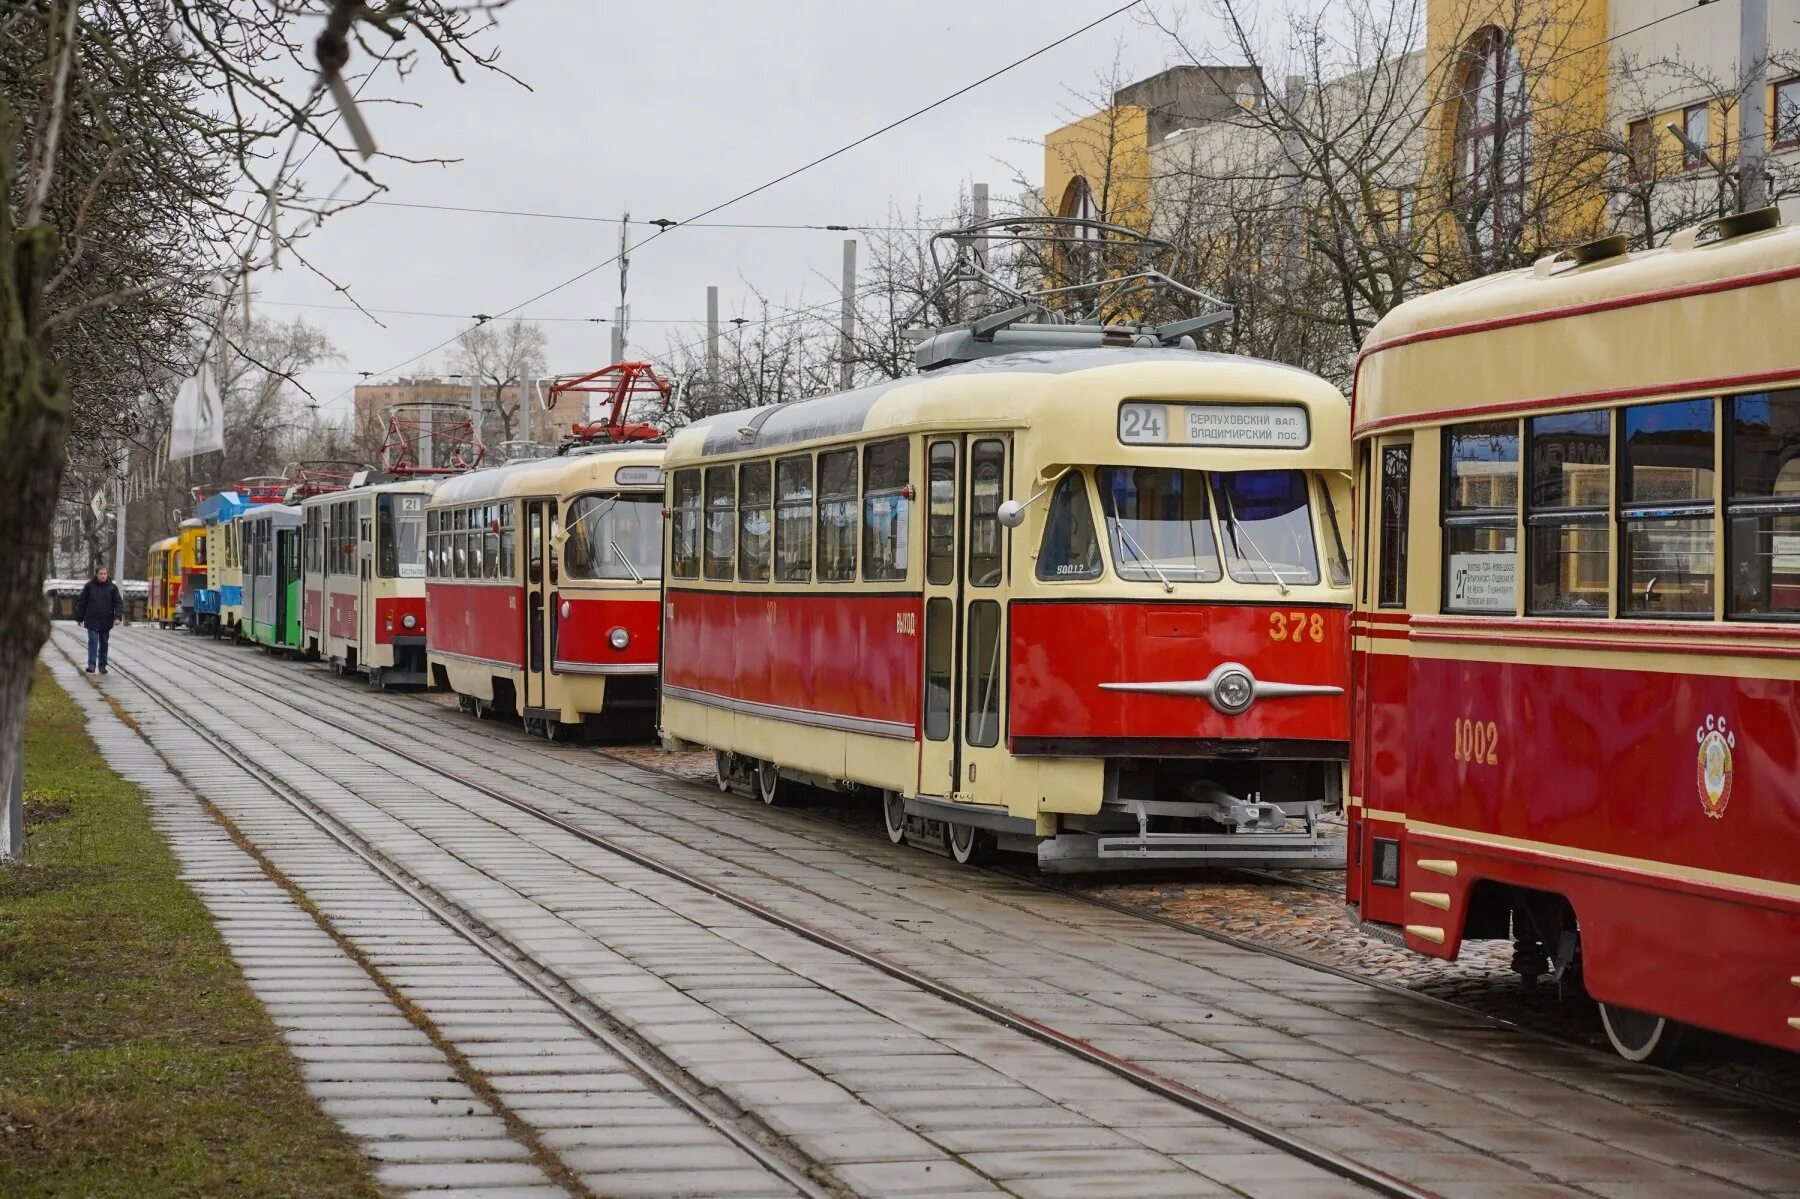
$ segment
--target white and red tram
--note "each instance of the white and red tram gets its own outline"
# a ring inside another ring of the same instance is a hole
[[[944,847],[964,861],[989,845],[1034,853],[1051,870],[1207,861],[1302,865],[1341,861],[1343,840],[1320,828],[1323,813],[1341,809],[1348,747],[1348,407],[1342,395],[1317,376],[1265,362],[1171,348],[1087,348],[990,356],[888,384],[700,421],[670,439],[661,723],[667,742],[714,749],[722,787],[757,790],[770,803],[793,781],[882,797],[891,838]]]
[[[325,659],[336,671],[364,673],[373,686],[426,684],[425,507],[438,480],[418,476],[389,483],[356,486],[302,499],[303,531],[302,639],[306,656]]]
[[[650,728],[654,717],[660,640],[659,601],[663,446],[638,443],[573,449],[562,456],[530,459],[445,480],[427,510],[426,594],[432,634],[428,657],[435,682],[457,692],[466,711],[521,717],[527,728],[557,739],[590,724],[610,734]]]

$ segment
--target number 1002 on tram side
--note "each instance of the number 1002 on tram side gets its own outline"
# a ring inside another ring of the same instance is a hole
[[[794,782],[880,797],[890,837],[944,849],[963,862],[991,848],[1032,853],[1044,868],[1063,871],[1188,862],[1307,865],[1340,863],[1342,839],[1327,835],[1319,817],[1341,807],[1348,748],[1348,410],[1342,395],[1316,376],[1255,360],[1160,348],[1093,348],[988,357],[901,381],[702,421],[676,433],[669,446],[661,725],[667,740],[715,750],[720,783],[774,800]]]

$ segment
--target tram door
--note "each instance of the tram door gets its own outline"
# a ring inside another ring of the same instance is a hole
[[[989,802],[1003,801],[1005,680],[1005,532],[996,515],[1009,479],[1008,440],[996,436],[966,436],[928,439],[925,447],[928,496],[924,636],[924,690],[919,794]]]
[[[526,500],[527,539],[525,634],[525,691],[523,708],[548,708],[547,673],[554,658],[558,575],[557,502],[553,499]]]
[[[375,622],[373,609],[372,584],[374,553],[372,514],[366,500],[359,503],[356,510],[359,515],[357,628],[351,635],[353,642],[350,652],[357,654],[357,665],[363,666],[362,655],[363,648],[373,648]]]

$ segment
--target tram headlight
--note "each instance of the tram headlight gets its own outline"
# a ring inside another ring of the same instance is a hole
[[[623,651],[630,644],[630,635],[624,627],[615,627],[608,632],[608,642],[615,651]]]
[[[416,615],[408,613],[402,616],[401,622],[403,627],[408,630],[416,629],[418,622]]]
[[[1255,699],[1255,685],[1252,676],[1241,667],[1231,666],[1220,670],[1214,675],[1210,699],[1216,709],[1228,715],[1234,715],[1245,711]]]

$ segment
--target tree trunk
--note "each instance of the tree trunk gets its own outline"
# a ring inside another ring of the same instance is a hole
[[[15,137],[11,109],[0,101],[0,529],[8,530],[9,544],[0,557],[0,804],[10,794],[23,770],[23,735],[35,658],[48,633],[48,615],[41,584],[52,541],[56,506],[64,464],[64,443],[70,400],[67,382],[48,350],[41,306],[56,255],[57,232],[44,224],[17,230],[13,223],[11,199],[16,193]]]

